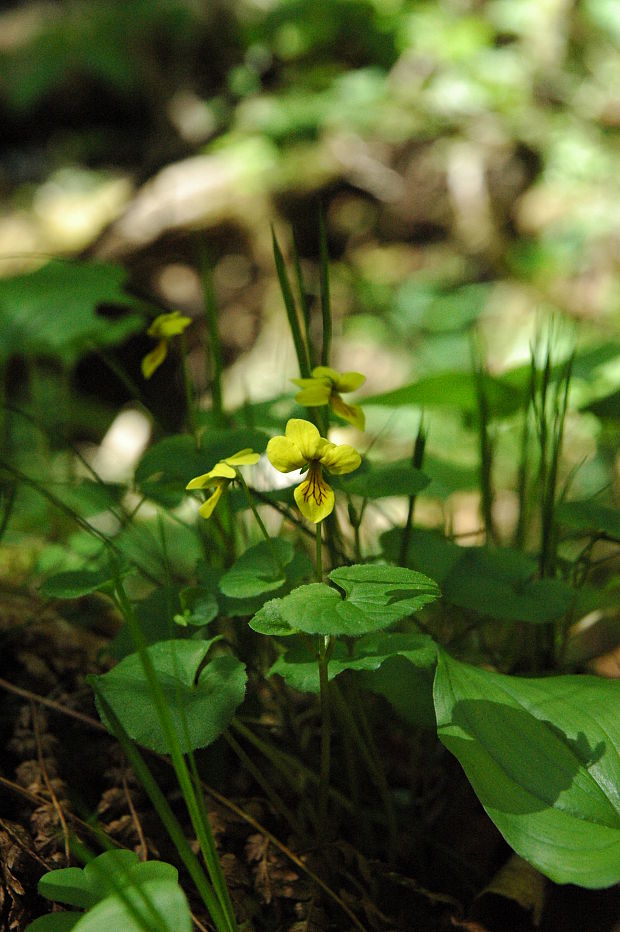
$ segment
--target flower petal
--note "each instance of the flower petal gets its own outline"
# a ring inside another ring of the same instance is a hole
[[[334,386],[338,392],[346,393],[354,391],[360,387],[366,381],[366,377],[360,373],[351,371],[340,374],[334,384]]]
[[[199,507],[199,512],[202,517],[206,519],[210,518],[224,490],[229,483],[225,480],[220,480],[216,486],[212,495]]]
[[[189,490],[210,487],[217,484],[220,479],[233,480],[236,476],[236,472],[234,468],[229,466],[225,461],[219,462],[207,473],[194,478],[187,484],[186,489]]]
[[[147,332],[150,337],[166,339],[180,334],[192,323],[192,319],[182,315],[179,310],[157,316],[152,322]]]
[[[330,403],[333,411],[340,417],[354,425],[359,431],[365,431],[365,415],[361,407],[357,405],[347,404],[336,391],[331,395]]]
[[[351,472],[358,468],[361,463],[361,459],[360,455],[352,446],[345,444],[341,445],[329,444],[324,449],[321,455],[320,460],[321,464],[331,472],[337,475],[344,474]]]
[[[289,419],[286,426],[286,438],[292,441],[297,447],[305,462],[309,462],[316,458],[317,451],[320,447],[322,439],[316,426],[310,422],[303,419]]]
[[[322,382],[314,382],[306,388],[302,388],[302,390],[295,395],[295,400],[298,405],[305,405],[309,408],[314,408],[319,406],[328,404],[331,393],[331,386],[326,385]]]
[[[142,360],[141,366],[143,377],[149,379],[166,358],[167,352],[167,340],[161,339],[154,349],[147,354]]]
[[[326,379],[331,384],[335,384],[340,377],[340,373],[333,369],[325,366],[317,366],[312,371],[312,377],[316,379]]]
[[[266,450],[267,456],[272,465],[281,472],[286,473],[299,469],[305,465],[306,461],[295,443],[287,437],[282,436],[278,436],[273,438],[268,442]]]
[[[222,461],[232,467],[246,465],[253,465],[257,463],[260,457],[258,453],[254,452],[251,448],[246,448],[226,458]]]
[[[315,524],[323,520],[332,512],[335,502],[335,496],[331,487],[323,480],[321,468],[318,463],[311,463],[306,480],[297,487],[294,492],[295,500],[303,516]]]

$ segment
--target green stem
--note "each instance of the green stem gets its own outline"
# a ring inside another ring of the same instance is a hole
[[[181,348],[183,384],[186,404],[187,415],[191,431],[195,438],[197,449],[199,446],[199,437],[194,396],[187,359],[187,345],[184,332],[180,336]]]
[[[320,698],[321,710],[321,735],[320,768],[318,803],[318,840],[320,844],[326,842],[327,818],[330,776],[331,754],[331,713],[328,674],[328,665],[331,646],[331,637],[327,635],[321,638],[319,645],[318,665],[319,669]]]
[[[323,575],[322,566],[322,538],[321,534],[322,526],[321,522],[318,522],[315,527],[316,555],[316,568],[315,570],[317,582],[322,582]]]
[[[226,420],[223,405],[222,380],[223,366],[216,300],[210,267],[204,257],[202,264],[202,272],[204,295],[204,305],[209,337],[207,352],[208,353],[211,372],[211,384],[212,404],[217,423],[221,426],[225,426]]]
[[[305,378],[310,377],[310,366],[308,349],[304,342],[299,322],[297,309],[287,274],[283,258],[275,233],[272,227],[272,236],[274,259],[281,291],[294,344],[301,376]]]
[[[264,741],[256,735],[235,717],[232,722],[232,727],[268,759],[278,770],[283,777],[295,791],[299,792],[300,782],[293,772],[297,772],[312,784],[317,785],[319,781],[317,774],[294,756],[275,747],[269,743]],[[348,798],[334,789],[330,787],[329,795],[342,809],[350,814],[354,814],[354,806]],[[313,809],[311,814],[316,823],[316,814]]]
[[[349,694],[351,702],[346,702],[336,684],[333,689],[334,695],[337,700],[340,714],[345,718],[347,726],[358,747],[360,754],[377,789],[385,811],[388,830],[388,856],[390,863],[394,863],[398,834],[396,817],[392,797],[380,756],[377,749],[356,684],[354,682]],[[353,704],[360,726],[359,728],[351,710]]]
[[[257,510],[252,498],[251,492],[239,470],[237,470],[237,479],[243,490],[250,508],[262,534],[268,545],[275,563],[281,575],[285,576],[285,571],[277,552],[273,539],[268,533],[266,528]]]
[[[263,776],[249,756],[229,732],[225,732],[223,736],[242,764],[251,775],[270,801],[275,811],[280,814],[299,837],[303,836],[299,821],[268,781]]]

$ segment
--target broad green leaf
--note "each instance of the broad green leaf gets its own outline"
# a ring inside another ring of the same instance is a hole
[[[292,560],[284,566],[285,578],[278,589],[265,591],[260,595],[248,598],[229,597],[220,592],[218,598],[221,614],[230,617],[238,617],[251,616],[258,612],[264,605],[267,599],[273,599],[277,595],[283,596],[299,585],[312,578],[314,571],[312,564],[308,556],[303,551],[295,551]]]
[[[459,760],[486,811],[514,850],[557,883],[572,883],[592,888],[611,886],[620,879],[620,683],[586,676],[566,676],[532,679],[502,675],[461,663],[440,651],[434,689],[434,698],[439,738]]]
[[[544,624],[561,617],[569,608],[574,595],[573,590],[560,579],[536,579],[537,566],[534,561],[518,551],[507,548],[494,549],[480,547],[467,549],[442,584],[443,595],[449,602],[493,619]]]
[[[615,537],[620,537],[620,511],[589,500],[583,501],[573,501],[561,503],[557,508],[555,514],[558,523],[570,528],[590,533],[604,532]]]
[[[191,932],[193,925],[186,897],[178,883],[170,880],[149,880],[137,889],[131,886],[125,889],[123,898],[118,894],[111,894],[91,908],[79,921],[74,928],[78,932],[102,932],[102,930],[123,930],[123,932],[144,932],[145,928],[157,928],[158,932]],[[153,926],[154,917],[149,907],[153,907],[160,918],[157,927]],[[125,898],[131,902],[133,910],[126,905]],[[133,916],[135,910],[142,921]]]
[[[373,623],[373,629],[386,626],[421,610],[423,606],[437,599],[440,595],[437,583],[432,579],[420,573],[404,567],[381,564],[364,565],[343,566],[331,571],[328,578],[338,586],[343,589],[346,595],[346,602],[362,611]]]
[[[439,596],[438,587],[433,581],[423,575],[401,567],[382,565],[357,565],[333,570],[327,577],[345,592],[345,600],[336,589],[322,583],[315,583],[300,587],[281,600],[279,610],[281,617],[291,628],[311,634],[358,636],[382,629],[416,612]]]
[[[41,877],[38,886],[39,893],[48,899],[61,903],[88,909],[115,890],[119,886],[137,885],[156,879],[178,881],[178,870],[168,863],[157,861],[141,862],[135,852],[122,849],[113,849],[98,856],[81,868],[73,867],[51,871]]]
[[[295,552],[293,546],[287,541],[274,537],[270,542],[264,540],[249,548],[220,579],[219,588],[223,594],[232,598],[249,598],[281,588],[285,580],[285,567],[292,561]]]
[[[537,579],[538,568],[535,560],[522,552],[509,548],[461,547],[432,531],[412,529],[407,555],[407,563],[417,570],[435,578],[441,587],[443,597],[453,604],[491,619],[537,623],[548,623],[565,614],[575,596],[575,591],[560,579]],[[402,530],[396,529],[383,534],[381,540],[386,556],[395,559],[399,552]]]
[[[95,313],[99,305],[131,305],[135,301],[124,289],[128,274],[121,266],[93,263],[67,262],[55,260],[31,273],[0,280],[0,359],[6,360],[14,355],[53,356],[70,365],[75,364],[80,357],[95,347],[115,345],[144,327],[144,316],[135,314],[115,319],[107,318]]]
[[[350,652],[344,643],[336,640],[328,665],[328,679],[333,679],[347,670],[369,673],[369,679],[375,676],[384,663],[396,657],[404,658],[406,664],[423,669],[432,669],[436,661],[436,646],[428,635],[412,633],[407,634],[382,632],[367,635],[356,640]],[[319,692],[319,674],[316,654],[306,642],[297,639],[295,644],[279,657],[270,670],[268,675],[280,674],[290,686],[302,692]]]
[[[477,381],[474,373],[455,370],[429,375],[417,382],[385,393],[364,399],[364,405],[377,405],[395,407],[403,405],[412,405],[425,408],[442,407],[452,407],[469,412],[476,412],[479,407]],[[501,417],[510,416],[523,406],[523,393],[516,389],[505,380],[484,373],[483,386],[491,416]]]
[[[417,666],[403,655],[396,655],[387,658],[380,668],[373,672],[360,671],[357,675],[361,687],[385,698],[404,721],[417,728],[422,728],[433,731],[436,726],[433,697],[434,666]]]
[[[245,667],[240,661],[230,655],[219,655],[203,666],[205,658],[216,638],[209,641],[177,640],[160,642],[150,646],[148,650],[166,699],[167,705],[182,746],[186,746],[184,724],[186,724],[190,747],[194,749],[211,744],[228,726],[236,709],[244,699],[246,680]],[[167,753],[167,747],[138,654],[131,654],[109,672],[97,678],[97,685],[131,737],[140,744],[160,753]],[[99,708],[102,721],[107,725],[105,716]]]
[[[294,634],[295,630],[282,617],[280,610],[281,599],[275,598],[265,603],[259,611],[255,613],[253,617],[248,623],[251,628],[259,633],[270,636],[288,636]]]
[[[35,920],[26,927],[25,932],[70,932],[75,926],[82,916],[80,912],[66,911],[64,912],[52,913],[42,916]]]
[[[111,587],[115,584],[110,569],[106,567],[97,571],[89,571],[85,570],[61,572],[49,577],[43,583],[40,588],[40,592],[44,597],[67,599],[73,599]]]
[[[391,496],[408,496],[417,494],[429,485],[430,480],[423,472],[413,467],[407,460],[386,465],[371,464],[366,461],[350,478],[340,478],[332,484],[348,493],[362,496],[369,499],[375,499]]]

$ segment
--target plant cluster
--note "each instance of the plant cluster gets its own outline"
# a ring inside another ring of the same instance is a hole
[[[560,459],[574,359],[555,364],[551,338],[542,356],[533,348],[531,367],[493,378],[476,359],[471,372],[435,378],[366,400],[366,407],[419,405],[434,392],[470,400],[480,451],[479,482],[485,546],[466,546],[414,523],[417,498],[431,481],[425,470],[427,429],[420,423],[408,459],[392,462],[361,455],[353,445],[328,440],[335,418],[355,429],[356,446],[366,445],[364,411],[341,397],[362,387],[364,375],[330,368],[331,317],[326,249],[323,235],[320,307],[323,325],[320,349],[313,347],[305,283],[298,260],[294,263],[297,300],[275,237],[275,263],[299,365],[298,392],[285,425],[270,412],[225,410],[215,326],[211,330],[212,410],[201,411],[186,378],[189,433],[161,439],[143,455],[135,473],[134,490],[158,510],[147,534],[114,489],[93,474],[90,484],[118,520],[118,532],[107,534],[52,491],[37,488],[79,521],[95,544],[80,567],[47,576],[42,595],[70,599],[97,592],[112,600],[125,624],[111,650],[119,662],[108,672],[90,679],[100,718],[120,743],[160,816],[216,928],[229,931],[238,927],[207,813],[197,752],[223,736],[265,794],[278,818],[306,846],[326,850],[339,826],[346,825],[378,855],[397,865],[404,835],[418,833],[411,807],[399,805],[382,757],[374,708],[379,695],[412,730],[433,733],[458,760],[485,810],[514,851],[553,881],[600,889],[620,881],[620,726],[616,711],[620,690],[617,682],[566,672],[580,667],[569,629],[591,603],[592,552],[595,541],[620,542],[617,512],[568,498],[571,477],[561,478]],[[32,923],[31,932],[103,928],[190,929],[189,907],[170,864],[137,864],[129,853],[106,852],[80,868],[52,872],[41,879],[42,894],[87,912],[50,914]],[[518,518],[511,546],[501,543],[493,512],[494,429],[500,417],[512,417],[522,430]],[[273,691],[284,722],[293,695],[305,695],[310,716],[318,716],[313,767],[301,747],[285,747],[255,726],[249,713],[258,688],[269,690],[278,677],[288,689]],[[197,855],[139,748],[169,757],[200,849]],[[156,316],[147,333],[159,341],[143,362],[144,378],[152,377],[191,321],[175,312]],[[376,537],[371,506],[394,496],[407,499],[406,520]],[[170,556],[176,527],[193,560],[191,578],[182,579]],[[275,468],[271,487],[250,478],[260,459]],[[570,560],[561,546],[563,528],[584,545]],[[7,488],[29,480],[6,460]],[[276,473],[299,473],[294,487],[278,488]],[[363,921],[341,900],[349,924],[363,929]],[[187,491],[202,499],[189,516]]]

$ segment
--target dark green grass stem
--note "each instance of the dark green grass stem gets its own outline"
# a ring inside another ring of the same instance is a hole
[[[328,667],[329,657],[332,641],[329,636],[320,637],[318,660],[321,715],[320,773],[319,778],[318,809],[318,844],[324,844],[327,840],[326,836],[331,760],[331,711],[328,674]]]
[[[187,343],[184,332],[180,336],[182,376],[188,422],[191,431],[194,436],[197,448],[200,444],[197,421],[194,394],[188,362],[187,351]]]
[[[228,921],[217,898],[187,840],[185,834],[142,756],[127,734],[120,721],[98,687],[95,677],[86,677],[92,687],[114,734],[121,746],[138,779],[150,798],[206,906],[218,930],[236,930],[236,923],[233,916],[232,922]]]
[[[415,495],[410,495],[408,502],[408,511],[401,538],[401,542],[399,556],[399,565],[406,566],[407,558],[411,536],[412,526],[416,497]],[[427,437],[422,416],[414,444],[411,463],[413,467],[420,470],[423,464],[425,446]]]
[[[116,595],[119,607],[127,622],[149,686],[150,693],[188,812],[203,854],[212,886],[208,888],[215,893],[218,908],[213,918],[220,916],[222,924],[217,927],[225,930],[236,930],[237,926],[232,905],[222,870],[209,822],[202,819],[204,808],[198,804],[192,780],[184,758],[183,751],[168,708],[164,694],[147,648],[146,640],[134,614],[132,606],[118,580],[116,586]]]
[[[307,349],[310,370],[313,366],[313,356],[314,356],[310,330],[311,323],[309,302],[302,271],[297,244],[293,233],[293,261],[299,296],[301,310],[305,333],[305,342]]]
[[[356,683],[352,681],[345,701],[338,687],[334,683],[334,692],[360,754],[376,787],[385,811],[388,831],[387,851],[390,863],[394,863],[396,854],[398,832],[396,816],[392,797],[380,754],[377,749],[375,742]],[[351,712],[353,707],[355,715]]]
[[[300,327],[297,309],[280,248],[276,236],[275,231],[272,226],[272,238],[274,258],[278,278],[297,357],[301,378],[310,378],[310,363],[308,349],[304,341]]]
[[[318,660],[321,718],[320,767],[318,802],[318,840],[320,845],[326,841],[327,817],[330,777],[331,755],[331,713],[328,674],[328,666],[332,645],[332,638],[328,635],[319,637]],[[316,527],[316,576],[317,582],[322,583],[323,574],[322,567],[322,522],[317,522]]]
[[[496,534],[493,520],[492,509],[494,495],[492,481],[493,447],[490,434],[490,415],[485,383],[485,372],[484,367],[474,348],[474,360],[473,364],[478,412],[478,431],[480,466],[481,511],[485,530],[487,543],[496,539]]]
[[[243,766],[261,788],[271,803],[275,811],[281,815],[298,837],[303,837],[303,832],[298,819],[269,782],[261,773],[257,766],[229,732],[224,732],[224,738]]]
[[[207,348],[208,360],[210,368],[212,404],[218,426],[226,426],[226,420],[223,405],[222,380],[223,365],[216,300],[211,270],[205,256],[202,262],[202,276],[205,314],[209,339]]]
[[[237,470],[237,479],[243,490],[247,501],[259,528],[269,547],[276,566],[282,576],[285,576],[285,571],[280,560],[272,538],[268,533],[266,528],[258,512],[253,500],[251,492],[244,478],[239,470]]]
[[[332,330],[331,298],[330,294],[329,271],[329,262],[326,229],[322,210],[319,214],[319,248],[320,270],[320,289],[322,320],[322,336],[321,363],[324,367],[329,365],[331,348]]]
[[[295,772],[314,785],[318,785],[319,779],[318,775],[299,759],[261,739],[235,717],[232,722],[232,727],[270,761],[294,791],[299,791],[300,779],[294,776]],[[354,815],[354,807],[351,801],[337,790],[330,788],[329,793],[331,799],[350,815]],[[310,813],[311,820],[316,824],[316,811],[311,808]]]

